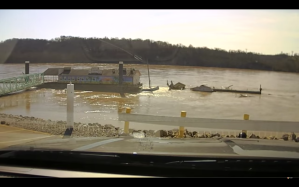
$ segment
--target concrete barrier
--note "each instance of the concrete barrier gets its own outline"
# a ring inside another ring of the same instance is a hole
[[[222,119],[197,118],[178,117],[160,116],[151,115],[135,114],[123,113],[119,113],[119,121],[135,122],[151,124],[160,125],[177,126],[202,128],[219,129],[237,130],[241,131],[245,129],[248,131],[259,131],[282,132],[299,132],[299,122],[285,121],[276,121],[254,120],[249,120],[249,115],[243,118],[246,120]]]

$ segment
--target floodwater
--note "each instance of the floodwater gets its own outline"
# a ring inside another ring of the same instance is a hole
[[[252,120],[296,121],[299,121],[299,74],[266,71],[199,67],[150,65],[150,69],[151,85],[160,87],[161,88],[153,93],[147,92],[136,94],[127,94],[125,98],[121,98],[119,94],[113,93],[105,93],[82,91],[75,91],[74,122],[109,124],[121,126],[125,123],[118,120],[118,113],[117,111],[119,107],[128,107],[132,108],[132,113],[165,116],[180,116],[180,111],[186,111],[188,117],[227,119],[243,119],[243,114],[249,114]],[[60,90],[44,89],[38,90],[34,89],[32,90],[6,96],[0,97],[0,112],[8,114],[31,116],[47,119],[56,120],[66,120],[66,94]],[[254,90],[258,91],[261,84],[263,90],[261,95],[247,94],[249,97],[240,97],[241,94],[220,92],[209,93],[195,92],[188,89],[202,84],[219,88],[233,85],[232,89],[250,90]],[[30,64],[30,73],[41,73],[50,67],[63,67],[84,68],[98,66],[105,68],[117,67],[117,64],[58,64]],[[25,68],[25,64],[0,64],[0,79],[21,75]],[[125,68],[133,67],[140,70],[141,74],[141,81],[145,87],[148,87],[147,65],[136,65],[124,64]],[[166,84],[167,80],[175,83],[180,82],[186,84],[186,90],[173,90],[169,91]],[[157,125],[134,123],[130,123],[130,127],[141,129],[160,129],[165,127]]]

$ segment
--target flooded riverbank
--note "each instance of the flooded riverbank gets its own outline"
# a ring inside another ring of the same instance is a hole
[[[150,65],[150,70],[152,86],[160,86],[160,89],[152,93],[148,92],[144,92],[137,94],[127,94],[125,98],[120,97],[119,94],[111,93],[80,91],[75,91],[75,100],[74,117],[76,123],[90,123],[111,124],[117,127],[122,127],[124,122],[118,120],[118,107],[124,108],[128,107],[132,108],[132,113],[165,116],[180,116],[181,111],[186,111],[188,117],[227,119],[243,119],[243,114],[249,114],[251,120],[295,121],[299,121],[299,85],[298,83],[299,75],[294,73],[288,73],[248,70],[244,70],[220,68],[212,68],[177,66],[164,66]],[[32,89],[32,90],[2,97],[0,97],[0,112],[7,114],[30,116],[47,120],[66,121],[66,94],[60,90],[44,89]],[[248,95],[251,97],[242,97],[238,94],[232,93],[205,93],[192,91],[188,89],[203,84],[218,87],[233,85],[233,89],[258,90],[261,83],[263,90],[261,95]],[[30,73],[40,73],[51,67],[60,67],[71,66],[74,68],[83,68],[96,66],[107,67],[117,67],[117,65],[109,64],[30,64]],[[20,74],[24,71],[24,64],[0,64],[0,79],[16,76]],[[146,87],[148,83],[147,70],[146,65],[138,65],[134,64],[130,65],[125,65],[125,67],[133,67],[141,71],[141,81]],[[152,124],[153,125],[131,122],[130,127],[138,129],[151,130],[157,130],[167,128]],[[186,84],[186,90],[173,90],[169,91],[166,84],[167,80]]]

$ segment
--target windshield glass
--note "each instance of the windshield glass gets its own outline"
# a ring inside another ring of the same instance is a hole
[[[159,155],[213,156],[299,158],[299,114],[299,53],[298,30],[299,10],[294,10],[0,10],[1,41],[0,50],[0,150],[23,150],[34,149],[120,153]]]

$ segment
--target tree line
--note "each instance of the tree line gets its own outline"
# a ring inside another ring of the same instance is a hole
[[[291,55],[283,53],[272,55],[267,55],[239,50],[232,50],[228,51],[218,48],[212,49],[205,47],[193,47],[192,45],[186,46],[179,44],[171,44],[166,42],[149,40],[117,38],[87,38],[67,36],[61,36],[50,40],[42,39],[20,39],[14,38],[0,42],[0,63],[24,63],[24,61],[30,61],[30,63],[117,63],[120,61],[127,63],[140,63],[137,59],[127,53],[137,55],[151,64],[164,65],[173,65],[196,66],[211,67],[232,68],[251,69],[277,71],[292,72],[299,72],[299,57],[297,54]]]

